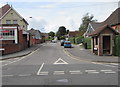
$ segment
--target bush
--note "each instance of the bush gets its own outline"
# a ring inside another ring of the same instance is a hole
[[[65,39],[65,36],[61,36],[60,39],[60,40]]]
[[[91,38],[88,37],[83,39],[83,44],[87,43],[87,49],[91,49]]]
[[[71,41],[69,42],[74,43],[74,37],[68,39]]]
[[[83,37],[81,35],[80,37],[76,37],[75,39],[75,43],[78,44],[82,43],[83,41]]]
[[[116,36],[115,41],[115,54],[116,56],[120,56],[120,35],[118,36]]]

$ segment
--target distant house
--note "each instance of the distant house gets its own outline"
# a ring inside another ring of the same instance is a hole
[[[45,39],[48,39],[49,38],[49,34],[47,33],[42,33],[42,37]]]
[[[33,29],[26,31],[30,33],[30,38],[31,36],[30,41],[30,45],[33,45],[41,43],[42,36],[40,31],[38,30],[36,30],[32,28]]]
[[[120,16],[119,18],[120,12],[120,8],[117,8],[105,21],[101,22],[93,22],[89,23],[87,30],[84,34],[85,37],[89,37],[89,33],[90,34],[98,28],[107,24],[108,25],[112,27],[112,28],[116,30],[120,33],[120,27],[118,27],[120,24]]]
[[[83,32],[79,31],[69,31],[68,35],[66,35],[70,38],[71,37],[76,37],[84,35],[83,34]]]
[[[85,33],[84,32],[84,37],[88,37],[89,35],[90,34],[97,29],[97,28],[101,26],[101,23],[97,22],[90,22]]]
[[[4,5],[4,6],[0,8],[0,24],[1,22],[0,29],[0,51],[2,51],[2,54],[7,54],[19,51],[24,49],[28,47],[29,37],[29,33],[26,32],[28,24],[26,20],[11,6],[8,4]]]

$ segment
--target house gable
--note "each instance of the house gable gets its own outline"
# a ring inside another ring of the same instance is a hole
[[[17,24],[21,26],[23,30],[27,30],[27,26],[28,24],[24,18],[12,7],[8,8],[10,9],[6,9],[9,11],[5,11],[7,12],[3,14],[1,18],[1,23],[3,24],[7,24],[6,21],[9,20],[10,20],[11,24],[14,24],[13,21],[17,21]],[[6,8],[1,9],[4,10]],[[8,4],[8,6],[9,6],[9,5]]]

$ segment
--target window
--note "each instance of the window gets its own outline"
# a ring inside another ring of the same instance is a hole
[[[13,20],[13,24],[18,24],[18,21],[17,20]]]
[[[6,20],[6,24],[11,24],[11,20]]]
[[[0,32],[0,37],[4,39],[14,39],[14,34],[15,36],[14,32],[15,34],[14,29],[1,29]]]

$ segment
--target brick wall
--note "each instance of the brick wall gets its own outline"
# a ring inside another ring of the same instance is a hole
[[[5,54],[7,54],[16,52],[26,49],[28,46],[27,37],[26,33],[25,35],[22,34],[22,30],[21,30],[19,31],[18,32],[18,45],[17,43],[16,45],[14,40],[8,40],[0,41],[0,48],[4,48],[6,50],[2,51],[3,56]]]

